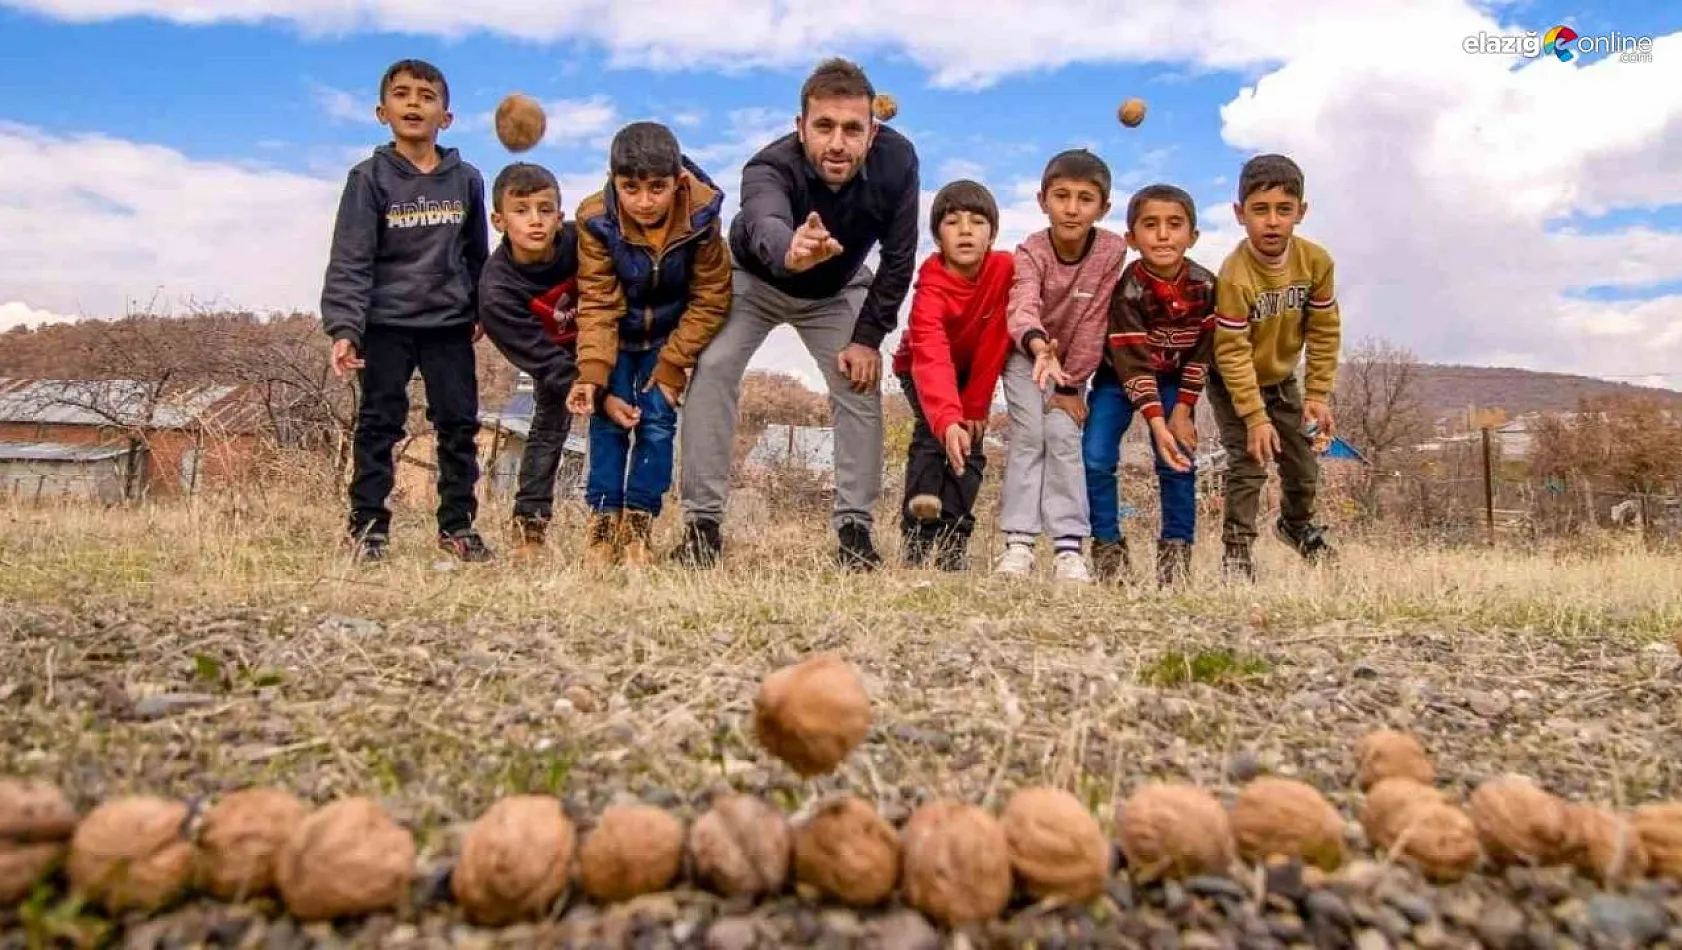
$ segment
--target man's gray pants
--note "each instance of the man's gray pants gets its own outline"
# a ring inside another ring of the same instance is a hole
[[[999,526],[1009,543],[1032,543],[1042,534],[1050,537],[1057,548],[1077,548],[1090,531],[1080,426],[1065,411],[1050,408],[1051,390],[1042,391],[1033,380],[1033,359],[1015,351],[1008,361],[1002,377],[1010,426]]]
[[[812,300],[793,297],[739,268],[734,270],[732,304],[722,328],[700,355],[682,406],[680,488],[685,523],[705,518],[721,524],[726,511],[741,380],[750,361],[771,331],[783,323],[792,326],[824,374],[829,391],[834,437],[835,493],[833,524],[837,528],[850,521],[870,527],[883,482],[883,418],[880,386],[859,394],[838,368],[837,355],[850,344],[857,319],[874,275],[863,265],[837,296]]]

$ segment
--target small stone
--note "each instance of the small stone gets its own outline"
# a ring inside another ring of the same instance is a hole
[[[1291,901],[1301,900],[1307,891],[1303,873],[1304,865],[1298,860],[1287,859],[1270,861],[1265,865],[1265,885],[1267,893],[1271,895],[1278,895]]]
[[[940,950],[940,935],[922,914],[909,910],[901,910],[892,913],[873,923],[871,927],[882,950]]]
[[[907,725],[899,725],[893,731],[896,739],[907,744],[923,746],[937,753],[947,753],[951,751],[953,744],[951,737],[944,732]]]
[[[1185,883],[1186,889],[1199,896],[1241,902],[1245,901],[1248,895],[1242,887],[1229,879],[1207,875],[1202,875],[1188,879]]]
[[[595,698],[588,690],[581,686],[576,685],[569,688],[565,694],[565,699],[569,701],[574,709],[581,713],[588,714],[596,712],[599,706]]]
[[[1465,694],[1466,702],[1473,712],[1484,718],[1494,718],[1505,714],[1511,707],[1511,701],[1503,694],[1499,692],[1486,692],[1473,690]]]
[[[1215,937],[1202,931],[1185,931],[1180,936],[1180,942],[1181,950],[1223,950],[1223,943]]]
[[[1392,946],[1391,940],[1378,930],[1369,928],[1359,931],[1356,938],[1356,950],[1391,950]]]
[[[133,708],[133,715],[137,718],[149,720],[161,719],[187,710],[207,706],[215,702],[215,698],[206,694],[192,693],[163,693],[146,697],[138,701]]]
[[[1449,936],[1446,930],[1440,922],[1434,920],[1414,927],[1411,934],[1412,942],[1422,950],[1439,950],[1449,945]]]
[[[1323,919],[1347,928],[1353,925],[1354,917],[1347,903],[1335,892],[1328,890],[1319,890],[1309,894],[1306,903],[1306,907],[1309,917]]]
[[[1261,774],[1262,770],[1261,762],[1255,752],[1247,748],[1236,753],[1229,762],[1228,771],[1229,775],[1234,782],[1240,784],[1246,784]]]
[[[1108,885],[1107,894],[1121,911],[1131,911],[1137,906],[1131,882],[1124,876],[1116,876]]]
[[[1601,893],[1591,899],[1588,906],[1589,923],[1594,932],[1607,938],[1616,946],[1644,946],[1664,935],[1669,923],[1665,911],[1651,904],[1616,895]]]
[[[1293,913],[1280,913],[1268,916],[1267,922],[1270,932],[1281,940],[1288,942],[1295,942],[1302,939],[1306,931],[1306,925],[1301,917]]]
[[[1378,667],[1367,661],[1360,661],[1352,668],[1351,675],[1356,679],[1369,680],[1378,678],[1382,675],[1382,671]]]
[[[1488,905],[1478,919],[1476,929],[1480,939],[1493,950],[1504,950],[1522,945],[1526,927],[1526,921],[1521,911],[1505,901]]]
[[[1357,859],[1350,862],[1337,870],[1329,879],[1331,887],[1345,894],[1350,894],[1368,891],[1377,884],[1383,875],[1383,868],[1371,860]]]
[[[1168,880],[1163,887],[1163,907],[1171,914],[1175,914],[1182,910],[1189,902],[1184,888],[1178,881]]]
[[[758,939],[753,919],[738,916],[721,918],[713,923],[707,930],[706,943],[708,950],[750,950]]]

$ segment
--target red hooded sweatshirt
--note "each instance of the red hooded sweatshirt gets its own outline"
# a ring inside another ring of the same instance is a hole
[[[907,331],[894,358],[894,372],[911,375],[923,413],[938,440],[950,425],[989,418],[994,390],[1013,345],[1004,318],[1014,274],[1014,258],[1010,252],[992,251],[985,258],[974,282],[947,270],[938,251],[926,258],[918,272]],[[960,374],[966,378],[961,393],[957,385]]]

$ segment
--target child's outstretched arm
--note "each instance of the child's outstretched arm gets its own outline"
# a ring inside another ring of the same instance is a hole
[[[732,264],[728,243],[719,225],[715,223],[709,236],[702,240],[696,251],[689,282],[689,302],[678,323],[662,348],[652,380],[666,387],[680,395],[687,385],[687,372],[693,368],[703,350],[723,326],[732,301]]]
[[[618,358],[618,321],[625,312],[625,296],[608,249],[584,224],[587,219],[581,204],[577,225],[578,339],[577,344],[578,358],[580,403],[587,397],[593,399],[596,389],[605,387]]]

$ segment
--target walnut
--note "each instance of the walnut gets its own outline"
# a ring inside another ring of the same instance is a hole
[[[1410,778],[1398,777],[1379,781],[1368,789],[1360,820],[1369,842],[1375,847],[1389,848],[1395,840],[1410,809],[1421,804],[1449,804],[1447,796],[1439,790]]]
[[[1482,782],[1469,796],[1467,812],[1477,828],[1481,844],[1487,856],[1496,865],[1520,864],[1541,866],[1562,863],[1569,858],[1570,828],[1566,803],[1538,786],[1530,778],[1519,775],[1503,775]]]
[[[609,806],[602,814],[580,849],[580,882],[585,892],[595,900],[606,903],[626,901],[641,895],[663,891],[673,883],[681,868],[685,835],[684,823],[664,810],[648,805]]]
[[[765,678],[755,701],[755,732],[762,746],[804,778],[832,771],[864,739],[871,721],[870,701],[855,670],[836,654],[825,653],[775,671]]]
[[[1415,867],[1427,878],[1438,883],[1456,882],[1475,868],[1481,856],[1476,826],[1462,810],[1450,804],[1426,799],[1405,809],[1395,842],[1389,850],[1392,860]]]
[[[575,828],[558,799],[547,795],[517,795],[498,800],[470,826],[463,841],[461,854],[451,875],[452,892],[470,920],[481,926],[499,927],[544,916],[568,885],[577,838]]]
[[[130,910],[153,912],[168,906],[188,891],[195,851],[185,832],[191,809],[183,802],[145,795],[116,798],[93,809],[78,825],[72,837],[66,870],[74,893],[114,914]]]
[[[1328,872],[1335,870],[1344,859],[1342,816],[1317,789],[1300,781],[1274,777],[1262,777],[1250,782],[1239,795],[1231,811],[1230,820],[1240,857],[1249,862],[1259,863],[1274,855],[1299,858]]]
[[[544,137],[546,130],[546,114],[541,104],[530,96],[519,93],[510,93],[500,101],[494,113],[494,128],[499,141],[511,152],[519,153],[531,149]]]
[[[1633,881],[1646,875],[1649,859],[1640,835],[1628,817],[1594,805],[1579,804],[1568,806],[1570,851],[1573,862],[1581,873],[1608,885]]]
[[[1435,768],[1418,739],[1412,735],[1392,730],[1379,730],[1363,736],[1355,745],[1355,755],[1357,762],[1357,785],[1363,791],[1367,791],[1386,778],[1409,778],[1423,785],[1432,785],[1436,779]]]
[[[792,859],[792,833],[787,820],[780,811],[750,795],[731,793],[714,798],[709,810],[695,821],[689,830],[688,846],[698,881],[727,897],[760,896],[779,893],[787,883]]]
[[[1193,786],[1175,782],[1157,782],[1144,785],[1117,808],[1116,823],[1120,846],[1132,874],[1141,881],[1226,872],[1234,859],[1234,844],[1228,815],[1214,795]]]
[[[42,781],[0,779],[0,840],[21,844],[69,840],[79,819],[75,810],[57,787]]]
[[[1682,882],[1682,802],[1666,802],[1645,805],[1637,809],[1632,816],[1632,822],[1641,839],[1642,845],[1648,857],[1650,874]]]
[[[1111,864],[1110,845],[1097,821],[1073,795],[1061,789],[1041,787],[1018,791],[1006,806],[1002,818],[1011,864],[1024,889],[1036,898],[1058,897],[1077,902],[1089,900],[1104,890]]]
[[[194,879],[199,888],[220,900],[235,901],[267,893],[274,886],[275,862],[286,839],[308,814],[308,806],[287,791],[267,788],[251,788],[234,792],[219,801],[207,811],[197,834],[197,850]]]
[[[276,864],[275,883],[288,911],[300,920],[315,921],[370,914],[399,908],[406,899],[413,879],[417,848],[410,832],[393,820],[375,799],[354,796],[329,804],[306,816],[285,841]]]
[[[899,880],[901,868],[900,839],[891,826],[868,804],[855,796],[838,796],[821,804],[813,816],[794,831],[794,865],[797,880],[830,898],[855,907],[872,907],[887,898]]]
[[[892,120],[899,112],[897,101],[894,96],[886,93],[879,93],[874,96],[872,104],[873,112],[877,120],[884,122]]]
[[[1010,899],[1013,881],[1008,842],[1002,824],[981,807],[951,800],[941,800],[924,804],[911,817],[902,833],[904,893],[907,902],[921,912],[951,927],[986,920],[1001,914]]]

